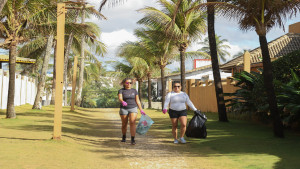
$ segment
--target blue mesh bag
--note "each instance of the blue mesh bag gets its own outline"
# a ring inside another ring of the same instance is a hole
[[[139,135],[144,135],[149,129],[154,122],[148,115],[142,115],[140,119],[136,129],[136,133],[141,134]]]

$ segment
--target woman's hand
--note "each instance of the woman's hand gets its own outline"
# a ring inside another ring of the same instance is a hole
[[[163,109],[162,113],[163,112],[164,115],[167,111],[167,109]]]
[[[125,101],[122,101],[122,106],[125,106],[123,107],[127,106],[127,103]]]
[[[144,111],[142,110],[140,110],[140,111],[142,115],[146,115]]]

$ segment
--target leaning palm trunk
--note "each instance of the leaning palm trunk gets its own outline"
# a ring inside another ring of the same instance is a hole
[[[217,100],[218,111],[219,117],[219,121],[226,122],[228,121],[227,117],[225,104],[224,99],[223,91],[220,74],[219,67],[217,51],[216,45],[215,32],[215,28],[214,23],[215,25],[214,18],[214,7],[212,6],[208,6],[207,9],[208,13],[207,17],[208,27],[208,33],[210,50],[211,54],[211,58],[213,73],[215,87],[215,91]],[[208,2],[213,2],[213,0],[208,0]]]
[[[79,72],[79,79],[77,91],[76,105],[79,106],[81,105],[81,100],[82,100],[81,96],[83,85],[84,68],[85,57],[84,54],[85,38],[83,34],[81,37],[81,56],[79,68],[80,69]],[[82,11],[82,21],[81,19],[82,24],[84,23],[85,15],[85,13],[83,9]]]
[[[54,47],[54,57],[53,72],[53,76],[52,87],[52,91],[50,105],[54,105],[55,103],[55,95],[56,87],[55,89],[56,84],[55,86],[56,82],[56,42],[55,40]]]
[[[163,64],[161,67],[160,65],[161,73],[161,79],[162,93],[162,110],[165,102],[166,89],[165,80],[164,70],[165,66]]]
[[[42,94],[44,91],[46,75],[48,68],[49,61],[51,53],[53,43],[54,35],[52,34],[48,37],[46,50],[43,63],[42,70],[40,77],[39,84],[38,83],[37,93],[35,99],[34,105],[33,105],[32,109],[41,109],[41,100]]]
[[[151,73],[148,73],[148,108],[152,108],[151,101],[151,95],[152,97],[151,88]]]
[[[64,85],[64,89],[65,87],[64,94],[64,106],[67,106],[67,93],[68,81],[68,77],[67,79],[68,75],[67,71],[68,65],[68,60],[71,48],[71,46],[73,42],[74,33],[72,32],[71,32],[68,39],[67,47],[65,52],[64,65],[64,79],[63,77]]]
[[[14,107],[15,86],[15,76],[16,64],[17,48],[17,44],[15,40],[14,39],[11,43],[9,51],[9,83],[8,96],[7,109],[6,114],[6,118],[16,118],[16,115]]]
[[[7,1],[8,0],[0,0],[0,15],[2,11],[2,10],[5,5]]]
[[[185,72],[185,54],[186,46],[185,44],[181,44],[180,47],[179,52],[180,50],[180,59],[181,63],[180,67],[181,71],[181,81],[182,91],[185,92],[186,92],[186,87]]]
[[[259,38],[261,48],[262,52],[263,62],[263,70],[264,68],[263,74],[264,80],[264,84],[267,94],[268,99],[269,107],[273,121],[273,127],[274,135],[277,137],[283,138],[284,137],[283,126],[278,109],[277,104],[277,102],[274,88],[273,83],[273,78],[272,67],[270,59],[269,51],[268,49],[267,40],[265,35],[260,35]]]

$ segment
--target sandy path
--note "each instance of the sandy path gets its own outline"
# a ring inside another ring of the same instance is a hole
[[[171,149],[170,143],[169,143],[171,139],[166,140],[166,139],[155,138],[149,131],[147,134],[142,136],[137,134],[136,139],[137,145],[130,145],[130,140],[125,143],[118,142],[120,150],[116,150],[121,152],[124,157],[125,155],[125,159],[129,164],[131,168],[136,168],[151,169],[156,168],[154,169],[165,168],[187,168],[184,156],[180,155],[180,153],[173,149]],[[119,115],[115,112],[109,111],[110,113],[105,114],[105,118],[108,120],[112,120],[115,128],[120,129],[121,123]],[[129,129],[129,125],[128,127],[127,136],[130,136]],[[120,133],[116,133],[116,137],[120,137]]]

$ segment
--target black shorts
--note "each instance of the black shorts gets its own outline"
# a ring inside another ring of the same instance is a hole
[[[170,109],[169,108],[169,112],[167,113],[169,113],[169,117],[172,118],[178,118],[182,116],[187,116],[187,110],[186,109],[184,110],[178,111]]]

